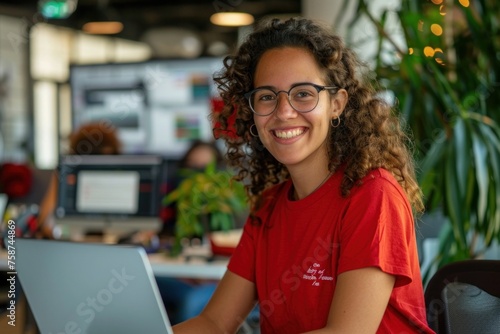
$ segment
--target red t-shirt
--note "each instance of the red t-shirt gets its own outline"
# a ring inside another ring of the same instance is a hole
[[[247,221],[242,238],[228,265],[230,271],[256,284],[261,314],[261,333],[299,333],[321,328],[326,325],[338,275],[346,271],[374,266],[396,277],[396,282],[387,308],[377,333],[433,333],[426,321],[424,298],[417,252],[412,211],[402,188],[388,171],[379,169],[373,171],[362,180],[362,186],[354,186],[347,198],[342,197],[339,190],[343,171],[337,171],[322,187],[303,199],[294,202],[289,199],[292,183],[288,181],[274,187],[265,193],[266,205],[258,214],[263,223],[259,225]]]

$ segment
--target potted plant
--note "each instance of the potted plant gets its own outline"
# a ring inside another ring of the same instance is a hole
[[[174,203],[177,210],[175,230],[176,244],[174,248],[174,252],[180,251],[180,241],[184,238],[200,237],[206,241],[211,231],[228,231],[234,228],[235,219],[240,215],[246,212],[247,206],[247,196],[242,184],[232,180],[232,175],[229,171],[216,169],[216,163],[211,163],[202,172],[189,170],[183,171],[184,178],[178,186],[164,198],[163,204],[168,205]]]
[[[426,0],[402,0],[400,8],[393,12],[385,11],[378,16],[373,15],[367,0],[357,0],[356,14],[351,24],[356,24],[360,18],[367,19],[374,34],[369,37],[378,40],[378,50],[372,63],[378,82],[382,83],[381,90],[391,91],[395,97],[400,115],[411,131],[414,138],[419,180],[428,212],[441,211],[445,220],[440,239],[440,249],[435,261],[435,268],[454,261],[481,257],[494,241],[500,241],[500,112],[499,93],[500,63],[497,58],[500,53],[500,5],[498,1],[484,0]],[[389,14],[398,21],[404,44],[397,43],[387,27]]]

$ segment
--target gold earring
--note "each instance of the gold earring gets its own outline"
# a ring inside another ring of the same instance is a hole
[[[340,122],[340,117],[336,117],[338,118],[331,119],[330,123],[333,128],[335,128],[339,126],[341,121]],[[335,120],[337,121],[335,124]]]
[[[254,124],[252,124],[249,129],[250,134],[255,137],[258,137],[258,133],[256,129],[256,125]],[[254,133],[253,129],[255,129],[256,133]]]

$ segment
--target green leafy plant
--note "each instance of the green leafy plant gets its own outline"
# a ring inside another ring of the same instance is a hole
[[[245,212],[247,208],[247,197],[243,185],[240,183],[232,180],[232,174],[227,171],[217,169],[215,163],[211,163],[201,172],[187,170],[183,171],[183,179],[179,186],[166,196],[163,201],[163,205],[175,204],[177,210],[175,230],[177,243],[183,238],[202,237],[211,231],[221,230],[226,231],[234,228],[234,223],[237,215]]]
[[[415,143],[415,155],[419,168],[417,172],[428,212],[441,211],[445,222],[440,238],[439,254],[433,263],[438,267],[453,261],[482,257],[495,240],[500,241],[500,120],[499,85],[500,71],[500,3],[494,0],[402,0],[399,8],[391,11],[385,10],[379,15],[373,15],[369,1],[357,0],[356,14],[351,23],[352,27],[364,20],[370,28],[365,27],[364,31],[372,31],[370,38],[376,40],[378,48],[373,60],[373,68],[382,89],[394,93],[400,114],[412,132]],[[398,42],[388,26],[389,18],[396,19],[403,42]]]

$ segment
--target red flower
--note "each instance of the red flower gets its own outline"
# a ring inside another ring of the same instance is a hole
[[[0,169],[0,191],[7,194],[11,198],[20,197],[24,196],[28,194],[31,188],[32,184],[32,173],[31,169],[27,166],[23,164],[5,163]]]
[[[222,129],[222,127],[219,121],[215,121],[213,128],[213,133],[216,139],[222,137],[227,137],[231,139],[235,139],[239,137],[236,132],[235,124],[237,113],[236,108],[233,113],[228,120],[228,124],[226,129]],[[219,98],[212,98],[210,102],[212,111],[215,115],[223,110],[224,104],[223,100]]]

